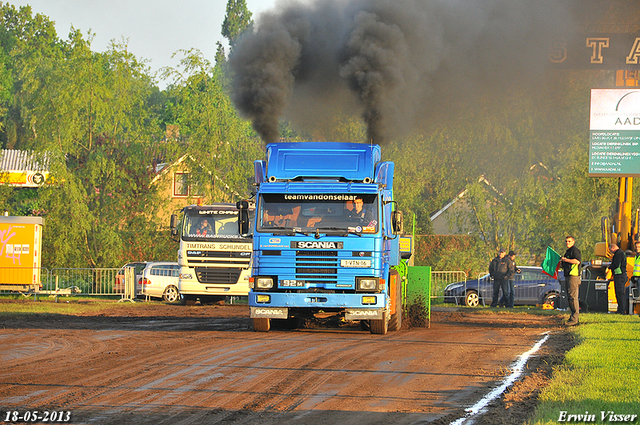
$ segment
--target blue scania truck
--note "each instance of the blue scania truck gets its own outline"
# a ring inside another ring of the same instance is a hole
[[[253,224],[253,262],[248,300],[255,331],[270,331],[272,320],[294,321],[333,317],[342,320],[359,321],[374,334],[383,334],[400,328],[402,321],[401,284],[399,276],[393,267],[400,263],[399,241],[402,230],[402,216],[393,197],[394,163],[381,160],[381,146],[359,143],[304,142],[300,143],[274,143],[266,146],[266,160],[255,161],[254,165],[257,202]],[[249,219],[244,220],[241,213],[241,233],[248,233]],[[238,207],[243,211],[242,201]]]

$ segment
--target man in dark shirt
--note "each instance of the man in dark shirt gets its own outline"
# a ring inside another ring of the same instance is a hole
[[[500,249],[498,254],[490,263],[489,268],[489,272],[490,276],[493,280],[493,295],[492,300],[491,307],[497,307],[500,293],[500,289],[502,289],[503,295],[506,294],[508,295],[508,288],[506,278],[506,273],[502,273],[498,271],[500,264],[504,261],[506,253],[504,249]]]
[[[579,324],[579,289],[581,281],[580,278],[580,267],[582,260],[580,251],[575,245],[575,238],[572,236],[567,236],[565,239],[567,250],[561,260],[565,278],[568,302],[571,313],[569,319],[566,323],[567,326],[574,326]]]
[[[362,198],[359,197],[354,200],[354,209],[350,213],[351,219],[358,221],[359,225],[366,226],[372,225],[372,221],[374,220],[373,213],[368,210],[363,208],[364,203]]]
[[[625,253],[615,244],[611,244],[609,248],[613,255],[611,263],[608,268],[611,269],[613,277],[615,292],[618,306],[617,311],[618,314],[627,314],[628,308],[628,298],[625,294],[625,287],[627,279],[627,262]]]
[[[506,278],[508,283],[509,291],[508,298],[505,298],[505,307],[512,308],[514,307],[515,295],[515,274],[520,272],[515,262],[516,253],[512,250],[508,252],[507,258],[508,270]]]

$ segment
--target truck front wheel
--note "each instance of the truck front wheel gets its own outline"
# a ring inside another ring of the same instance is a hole
[[[253,323],[254,331],[257,332],[268,332],[270,329],[270,319],[268,318],[253,318]]]

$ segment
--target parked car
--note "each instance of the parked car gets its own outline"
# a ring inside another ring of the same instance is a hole
[[[178,281],[180,268],[177,262],[148,262],[142,272],[142,275],[137,284],[137,294],[140,296],[157,298],[161,298],[168,302],[175,302],[179,300]]]
[[[515,293],[514,305],[530,305],[549,304],[553,306],[556,298],[560,296],[561,290],[559,280],[563,279],[562,271],[557,272],[559,281],[542,272],[542,267],[524,266],[519,266],[520,272],[515,275],[514,289]],[[444,303],[450,303],[461,304],[472,307],[476,307],[483,301],[487,304],[491,303],[493,295],[493,283],[488,274],[480,278],[463,282],[452,283],[445,288],[444,295]]]
[[[114,293],[124,293],[125,285],[124,276],[126,267],[135,267],[135,281],[138,282],[142,275],[142,271],[147,263],[145,262],[131,262],[131,263],[124,264],[116,274],[114,284]]]

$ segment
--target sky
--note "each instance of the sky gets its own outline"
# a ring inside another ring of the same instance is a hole
[[[174,67],[178,65],[180,57],[172,58],[173,54],[179,50],[186,50],[196,48],[203,52],[206,58],[213,62],[218,41],[226,45],[226,40],[221,34],[221,28],[226,11],[227,0],[33,0],[11,0],[4,2],[17,7],[31,5],[33,15],[40,13],[54,21],[59,39],[67,40],[71,26],[79,30],[85,35],[90,31],[95,34],[92,44],[92,50],[99,52],[106,51],[111,40],[121,41],[124,37],[127,41],[128,50],[138,58],[148,60],[152,71],[156,71],[165,66]],[[277,0],[246,0],[247,5],[255,21],[260,13],[275,7]]]

